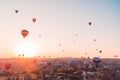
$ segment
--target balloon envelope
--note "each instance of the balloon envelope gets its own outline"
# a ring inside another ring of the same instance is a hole
[[[102,50],[99,50],[99,53],[102,53]]]
[[[89,61],[85,61],[84,64],[85,66],[89,66],[90,64],[90,62]]]
[[[76,66],[78,63],[78,61],[73,59],[71,60],[70,60],[68,64],[70,65],[68,66]]]
[[[40,37],[43,35],[39,34],[39,38]]]
[[[77,36],[78,36],[78,34],[74,35]]]
[[[51,63],[49,62],[47,62],[47,65],[51,65]]]
[[[96,41],[96,39],[93,40]]]
[[[18,13],[18,10],[15,10],[15,13]]]
[[[119,57],[116,55],[114,55],[114,57]]]
[[[6,63],[4,66],[5,69],[8,70],[11,68],[11,64],[10,63]]]
[[[63,52],[65,52],[64,48],[62,51]]]
[[[102,62],[100,61],[102,60],[98,57],[93,57],[93,60],[92,61],[96,63]]]
[[[61,43],[59,43],[59,46],[61,46]]]
[[[87,24],[91,25],[93,23],[90,22]]]
[[[28,30],[22,30],[21,33],[24,38],[29,34]]]
[[[36,18],[34,18],[32,19],[33,23],[36,22]]]

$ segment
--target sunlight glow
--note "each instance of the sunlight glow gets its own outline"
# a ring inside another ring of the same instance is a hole
[[[29,42],[25,42],[21,44],[20,44],[16,47],[15,52],[18,57],[19,53],[22,58],[22,54],[24,54],[24,57],[33,57],[37,55],[38,50],[35,44]]]

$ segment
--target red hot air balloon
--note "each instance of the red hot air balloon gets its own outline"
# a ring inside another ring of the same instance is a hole
[[[28,30],[22,30],[21,33],[24,38],[29,34]]]
[[[15,13],[18,13],[20,11],[16,10],[15,9]]]
[[[36,22],[36,18],[34,18],[32,20],[34,24]]]
[[[4,66],[5,70],[9,70],[11,68],[11,64],[10,63],[6,63]]]

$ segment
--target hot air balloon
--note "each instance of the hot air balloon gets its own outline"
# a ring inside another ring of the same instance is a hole
[[[102,50],[99,50],[99,53],[102,53]]]
[[[74,43],[77,41],[73,40],[73,44]]]
[[[28,30],[22,30],[21,33],[24,38],[29,34]]]
[[[93,23],[90,22],[87,24],[91,25]]]
[[[51,58],[51,56],[48,57]]]
[[[84,64],[85,66],[89,66],[90,64],[90,62],[89,61],[85,61]]]
[[[47,65],[51,65],[51,62],[47,62]]]
[[[22,56],[20,55],[19,53],[18,57]]]
[[[15,13],[18,13],[20,11],[16,10],[15,9]]]
[[[95,41],[96,41],[96,39],[92,39]]]
[[[59,43],[59,46],[61,46],[61,43]]]
[[[87,55],[87,52],[84,54]]]
[[[43,35],[39,34],[39,38],[40,37]]]
[[[76,66],[78,63],[78,61],[73,59],[68,62],[69,66]]]
[[[11,68],[11,64],[10,63],[6,63],[4,66],[5,70],[9,70]]]
[[[78,36],[78,34],[75,34],[75,36]]]
[[[92,62],[97,63],[101,62],[101,59],[98,57],[93,57]]]
[[[62,51],[63,52],[65,52],[64,48]]]
[[[77,65],[78,65],[78,61],[74,59],[73,59],[69,61],[68,64],[70,68],[70,72],[72,72],[76,71]]]
[[[36,18],[34,18],[32,20],[34,24],[36,22]]]
[[[22,58],[23,57],[26,55],[22,54]]]
[[[119,57],[116,55],[114,55],[114,57]]]
[[[102,60],[98,57],[93,57],[92,61],[95,65],[97,68],[98,66],[101,61]]]
[[[43,57],[46,58],[46,56]]]

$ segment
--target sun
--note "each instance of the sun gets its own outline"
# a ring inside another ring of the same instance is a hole
[[[24,57],[33,57],[37,55],[38,51],[37,46],[34,44],[30,42],[26,42],[19,44],[15,49],[15,53],[17,56],[20,55],[19,58],[20,56],[23,57],[22,54],[24,54]]]

